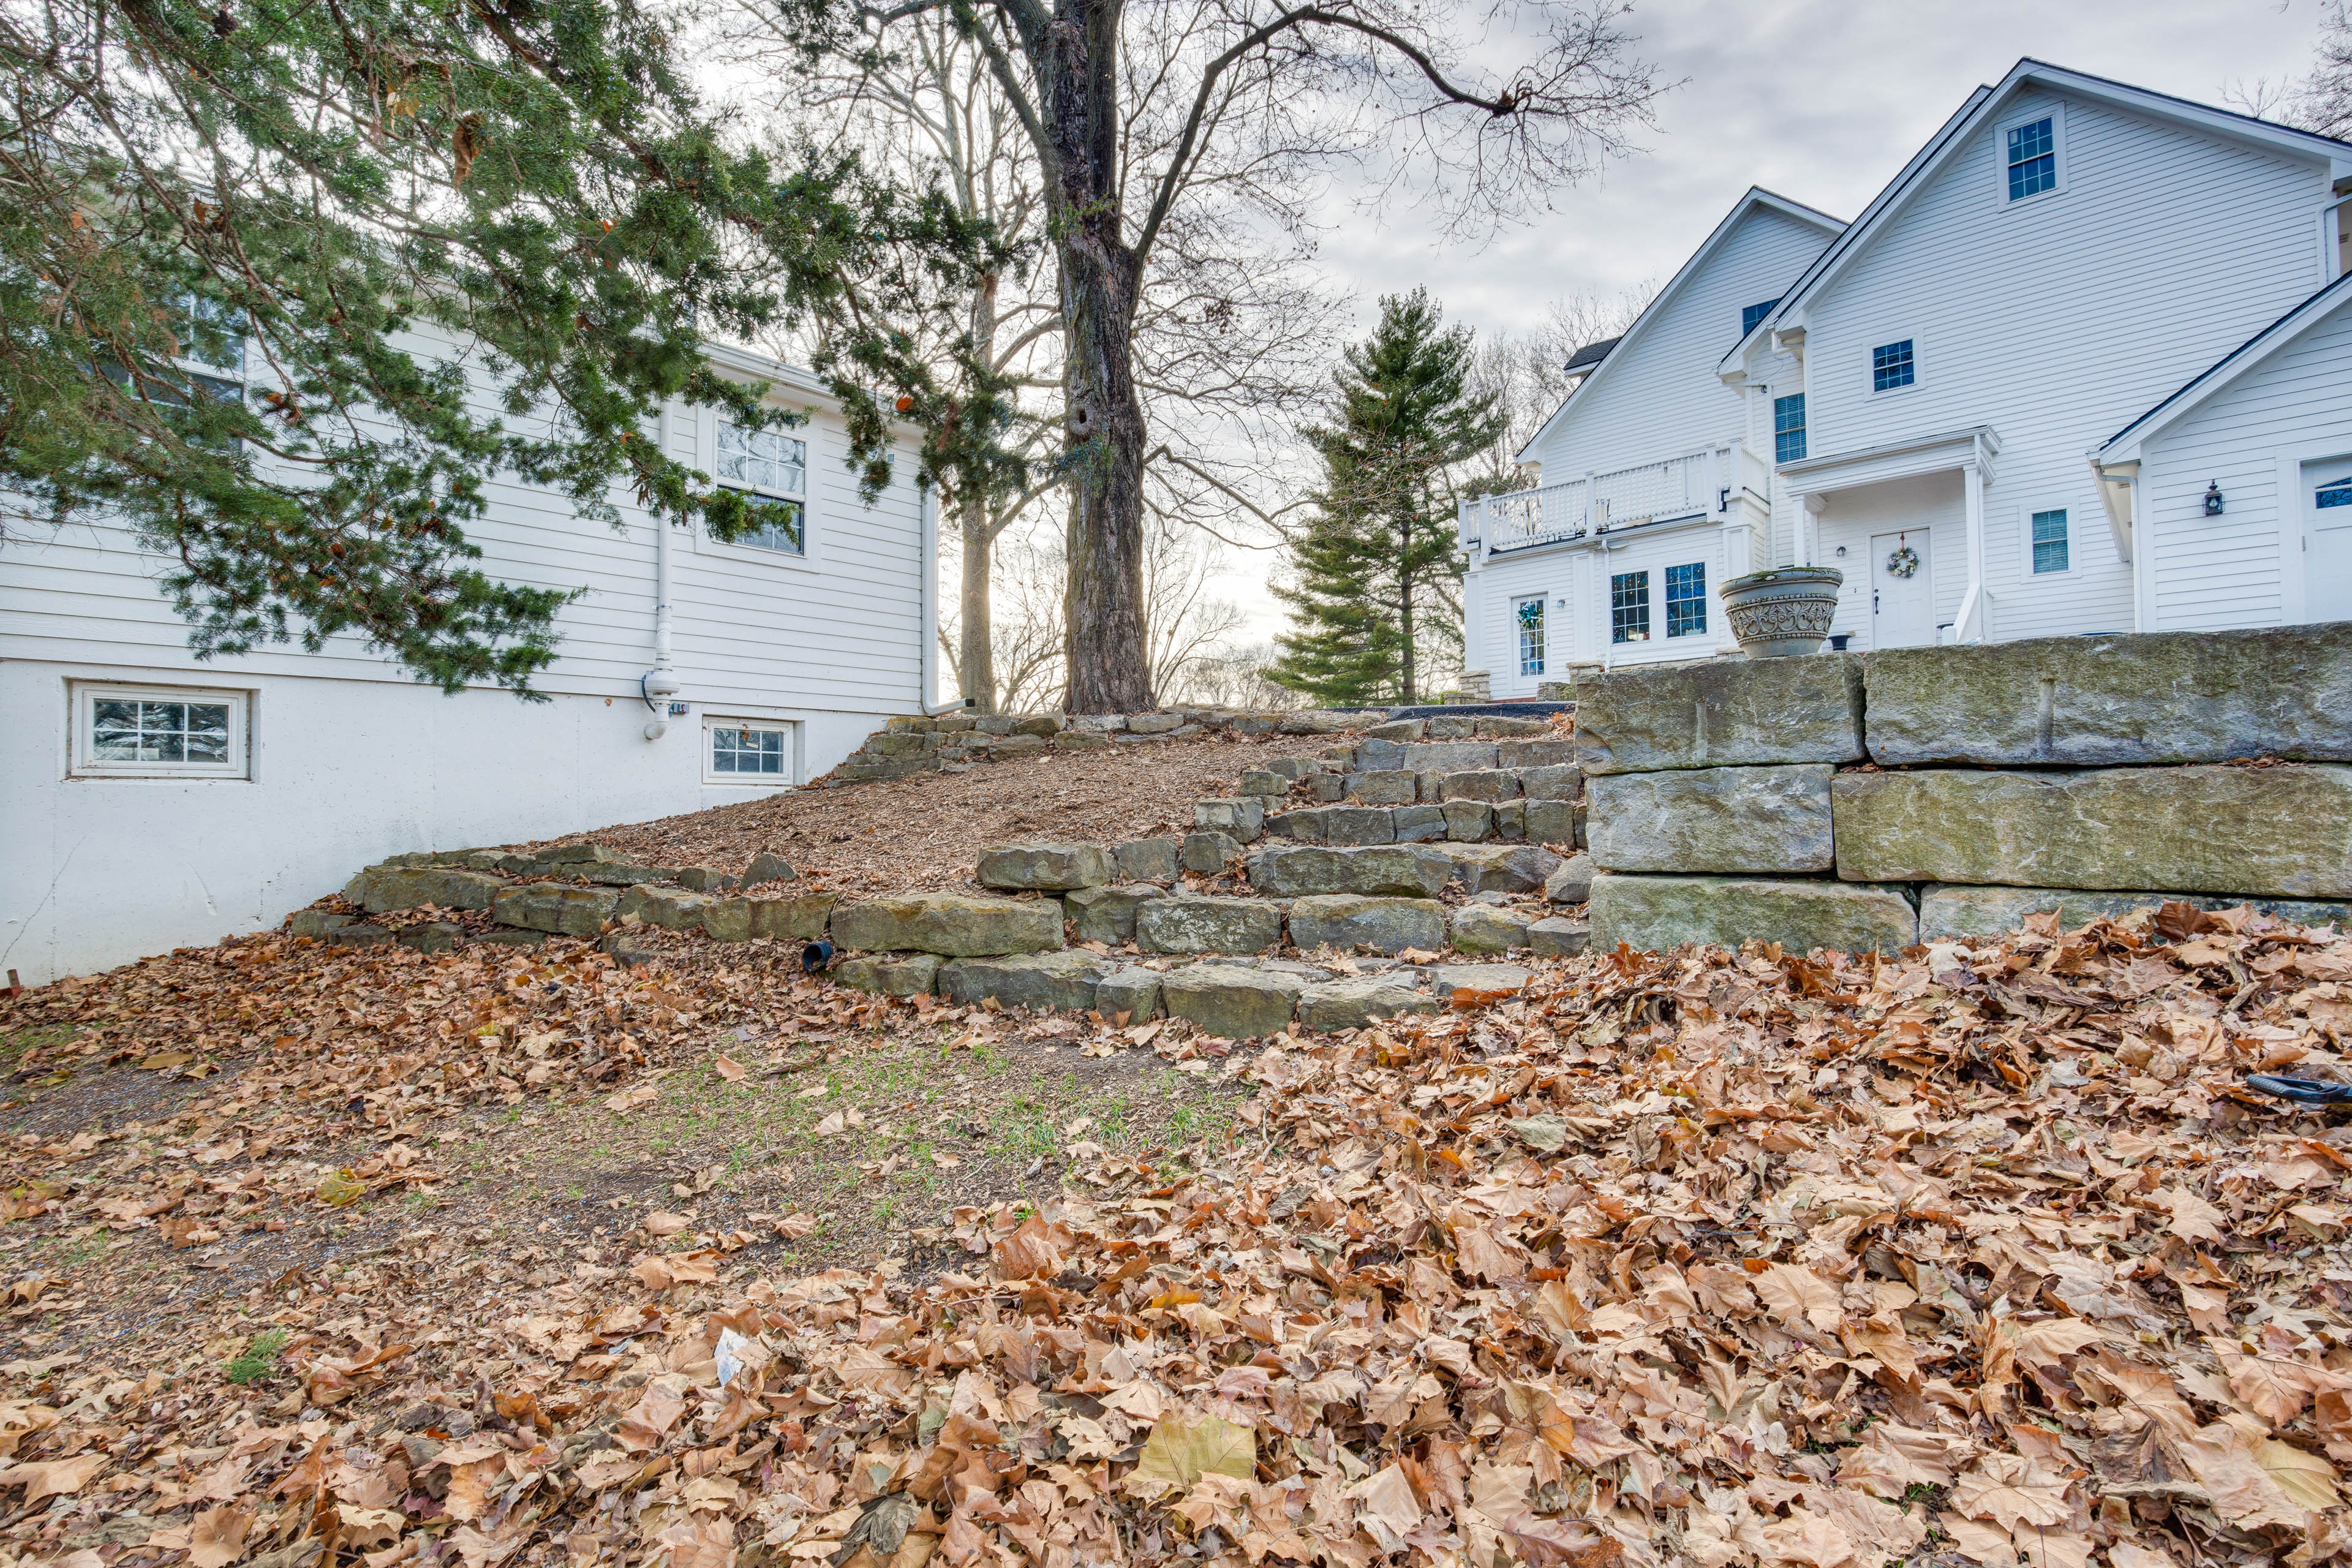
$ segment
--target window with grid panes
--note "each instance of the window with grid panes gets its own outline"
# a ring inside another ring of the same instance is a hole
[[[1612,644],[1647,642],[1650,635],[1650,586],[1648,571],[1613,574],[1611,580],[1611,625]]]
[[[1666,635],[1670,637],[1702,635],[1706,631],[1706,574],[1703,562],[1666,568],[1664,574],[1664,594],[1666,615]]]
[[[805,553],[806,443],[775,429],[751,429],[721,420],[718,427],[717,478],[721,484],[751,492],[761,499],[756,510],[761,521],[757,529],[738,536],[735,542],[792,554]]]
[[[2044,117],[2031,123],[2011,128],[2007,132],[2007,165],[2009,199],[2015,201],[2055,187],[2055,127],[2053,117]]]
[[[1802,460],[1807,453],[1805,396],[1802,393],[1774,398],[1774,422],[1775,461],[1783,463]]]
[[[1905,340],[1875,348],[1873,352],[1873,381],[1874,392],[1882,392],[1912,384],[1915,379],[1915,360],[1913,340]]]

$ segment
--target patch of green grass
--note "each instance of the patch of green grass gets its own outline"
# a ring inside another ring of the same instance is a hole
[[[229,1381],[241,1385],[248,1385],[261,1382],[272,1373],[291,1338],[289,1331],[282,1328],[274,1328],[251,1337],[245,1347],[226,1363],[225,1372]]]

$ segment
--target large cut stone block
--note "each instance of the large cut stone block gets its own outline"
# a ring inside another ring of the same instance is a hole
[[[1346,977],[1307,984],[1297,1002],[1298,1023],[1313,1029],[1359,1028],[1381,1017],[1436,1013],[1441,1006],[1438,997],[1418,989],[1408,973]]]
[[[1348,952],[1362,946],[1391,955],[1412,947],[1434,952],[1445,944],[1446,928],[1444,906],[1433,900],[1349,895],[1318,895],[1297,899],[1289,909],[1289,927],[1292,942],[1303,951],[1328,945]]]
[[[931,994],[942,962],[937,954],[919,953],[902,957],[873,956],[847,958],[837,961],[828,973],[836,983],[855,988],[901,997]]]
[[[342,891],[345,899],[373,914],[430,904],[443,909],[486,910],[510,885],[499,877],[478,871],[432,867],[406,868],[380,867],[365,870],[353,877]]]
[[[614,911],[614,918],[625,921],[633,916],[644,924],[672,931],[700,929],[705,910],[716,900],[699,893],[659,889],[646,886],[633,886],[621,895]]]
[[[1393,820],[1391,809],[1386,807],[1334,805],[1323,809],[1322,823],[1324,842],[1333,845],[1343,846],[1388,844],[1393,842]]]
[[[1221,875],[1225,869],[1229,861],[1240,855],[1243,847],[1227,833],[1213,830],[1191,832],[1183,837],[1181,863],[1185,870],[1206,876]]]
[[[1455,873],[1461,878],[1469,892],[1531,892],[1543,887],[1552,872],[1562,864],[1561,858],[1537,843],[1455,846],[1446,852]]]
[[[1580,797],[1584,792],[1581,771],[1573,765],[1559,764],[1528,768],[1520,771],[1519,777],[1524,795],[1530,800],[1572,801]]]
[[[1696,942],[1735,947],[1747,941],[1778,942],[1787,950],[1802,953],[1817,948],[1894,953],[1916,942],[1917,919],[1902,889],[1822,880],[1787,880],[1704,876],[1637,876],[1602,874],[1594,879],[1588,910],[1592,944],[1604,952],[1622,943],[1649,952]]]
[[[1418,775],[1409,770],[1397,769],[1357,773],[1347,775],[1345,784],[1348,794],[1361,804],[1375,806],[1391,806],[1412,804],[1416,799]]]
[[[1590,782],[1591,857],[1597,865],[1613,871],[1729,874],[1822,871],[1837,864],[1832,821],[1831,765],[1820,764],[1726,767],[1595,775]]]
[[[1116,846],[1114,858],[1118,879],[1128,882],[1172,880],[1179,873],[1180,843],[1171,836],[1127,841]]]
[[[1447,838],[1456,842],[1478,842],[1493,837],[1495,826],[1495,807],[1486,802],[1475,799],[1446,800],[1439,809],[1445,823]]]
[[[1262,832],[1265,811],[1263,799],[1254,795],[1197,801],[1194,805],[1195,826],[1197,830],[1223,832],[1242,843],[1254,842]]]
[[[1576,904],[1587,901],[1597,868],[1590,854],[1580,853],[1568,858],[1548,877],[1544,885],[1544,896],[1548,901],[1559,904]]]
[[[1867,658],[1867,742],[1873,760],[1888,764],[1957,762],[2032,766],[2036,764],[2114,766],[2213,762],[2267,753],[2298,761],[2352,762],[2352,623],[2250,631],[2191,632],[2037,638],[2000,644],[1883,651]]]
[[[1529,945],[1528,917],[1512,910],[1472,903],[1454,910],[1451,931],[1452,945],[1459,953],[1496,954]]]
[[[1528,927],[1528,946],[1537,957],[1572,957],[1586,952],[1590,939],[1590,927],[1588,921],[1555,916],[1533,921]]]
[[[1152,1017],[1159,1010],[1160,993],[1160,975],[1156,972],[1137,964],[1113,970],[1102,979],[1097,989],[1095,1007],[1108,1018],[1125,1023],[1141,1023]],[[1128,1015],[1124,1020],[1118,1018],[1120,1014]]]
[[[1520,793],[1519,776],[1515,771],[1502,769],[1466,770],[1439,775],[1439,797],[1441,801],[1465,799],[1493,803],[1517,798]]]
[[[749,910],[751,937],[773,940],[810,941],[825,936],[830,914],[837,896],[829,892],[779,898],[754,898],[743,900]]]
[[[1425,842],[1445,838],[1448,835],[1448,826],[1443,808],[1433,804],[1399,805],[1391,813],[1395,842],[1403,844]]]
[[[1190,1019],[1209,1035],[1229,1038],[1255,1038],[1286,1029],[1305,983],[1298,977],[1286,973],[1204,963],[1167,973],[1161,984],[1161,995],[1170,1016]]]
[[[946,893],[927,893],[874,900],[835,907],[831,915],[832,939],[839,948],[855,951],[919,952],[952,956],[982,956],[1054,949],[1063,946],[1062,909],[1057,900],[1016,900]]]
[[[588,937],[597,935],[604,920],[610,918],[621,894],[609,889],[570,888],[551,884],[528,884],[501,892],[491,905],[494,919],[503,924],[570,936]]]
[[[1170,897],[1142,904],[1137,910],[1135,941],[1145,952],[1254,954],[1276,944],[1281,940],[1283,921],[1280,906],[1263,900],[1203,897]]]
[[[1580,802],[1536,799],[1525,802],[1525,837],[1530,842],[1574,847],[1582,842],[1581,826],[1585,808]]]
[[[1399,758],[1392,765],[1418,772],[1451,773],[1467,770],[1491,769],[1496,766],[1496,745],[1491,741],[1459,740],[1414,742],[1399,747]]]
[[[1167,896],[1165,890],[1151,883],[1134,883],[1080,889],[1070,893],[1064,901],[1078,939],[1116,945],[1133,940],[1137,910],[1145,902]]]
[[[1577,684],[1577,758],[1587,775],[1675,769],[1810,763],[1843,763],[1864,758],[1864,676],[1859,655],[1825,654],[1805,658],[1713,661],[1677,668],[1619,670]]]
[[[1006,1006],[1084,1010],[1095,1007],[1097,985],[1114,967],[1109,962],[1081,950],[1066,950],[1050,952],[1011,956],[958,958],[941,965],[937,975],[937,991],[950,1002],[964,1005],[989,997]]]
[[[2295,898],[2352,898],[2352,766],[2315,765],[2260,768],[2213,766],[2106,769],[2074,773],[1948,771],[1843,774],[1832,785],[1838,872],[1848,880],[1916,880],[2095,889],[2145,889]]]
[[[1324,814],[1328,807],[1312,806],[1271,814],[1266,819],[1265,826],[1267,833],[1302,843],[1322,843],[1324,837]]]
[[[2202,909],[2218,910],[2246,904],[2259,912],[2304,925],[2352,924],[2352,904],[2305,900],[2256,899],[2156,891],[2095,891],[2076,889],[1939,885],[1926,889],[1920,900],[1920,941],[1989,938],[2019,929],[2029,913],[2056,911],[2062,929],[2073,929],[2098,917],[2118,917],[2176,900]]]
[[[1098,844],[1024,842],[987,847],[978,858],[975,879],[982,887],[1019,890],[1062,890],[1103,885],[1114,879],[1112,855]]]
[[[1281,847],[1260,850],[1249,861],[1249,879],[1255,891],[1278,897],[1328,893],[1351,893],[1427,898],[1434,896],[1453,875],[1454,861],[1445,851],[1417,846],[1376,846],[1356,848]]]

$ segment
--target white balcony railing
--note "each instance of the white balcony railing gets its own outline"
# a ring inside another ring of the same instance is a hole
[[[1647,464],[1592,474],[1532,489],[1503,493],[1463,503],[1459,535],[1465,548],[1481,540],[1487,551],[1503,551],[1527,545],[1562,542],[1641,524],[1722,514],[1731,487],[1748,481],[1747,475],[1735,471],[1733,459],[1743,448],[1723,446]]]

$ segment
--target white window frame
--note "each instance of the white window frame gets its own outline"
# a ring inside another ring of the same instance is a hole
[[[2064,580],[2079,575],[2084,567],[2084,521],[2088,515],[2080,500],[2064,497],[2037,499],[2021,503],[2016,526],[2021,553],[2019,581],[2023,584]],[[2038,573],[2033,570],[2033,515],[2053,510],[2064,510],[2067,520],[2068,566],[2062,572]]]
[[[2000,208],[2018,211],[2064,194],[2068,185],[2068,155],[2065,109],[2063,103],[2050,103],[2043,106],[2013,113],[1996,124],[1991,142],[1995,174],[1994,200]],[[2053,150],[2055,183],[2045,190],[2013,199],[2009,196],[2008,132],[2046,118],[2053,121]]]
[[[255,693],[246,689],[184,687],[98,680],[68,682],[69,707],[68,777],[79,779],[191,781],[247,781],[252,777],[252,713]],[[95,703],[102,699],[170,702],[219,702],[229,708],[229,759],[223,763],[149,763],[99,759],[94,756]]]
[[[759,546],[715,540],[700,526],[689,530],[697,552],[743,562],[755,562],[789,569],[806,569],[816,565],[820,555],[819,514],[814,501],[814,479],[820,458],[820,422],[813,409],[800,411],[808,416],[801,425],[778,427],[791,438],[803,442],[806,448],[803,468],[803,495],[799,497],[773,496],[778,500],[797,500],[803,507],[803,551],[797,554]],[[698,423],[695,466],[717,480],[719,427],[724,416],[719,409],[704,408]]]
[[[701,728],[701,772],[703,784],[748,788],[781,789],[798,785],[803,774],[802,727],[798,721],[704,714]],[[720,773],[716,770],[713,736],[719,730],[747,729],[782,732],[783,769],[776,774],[751,774]]]

